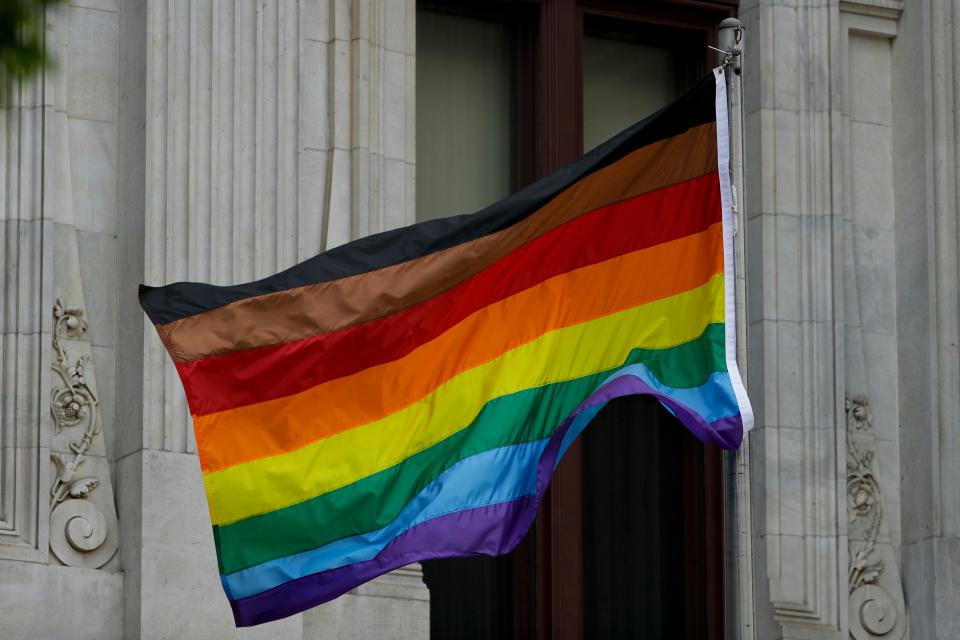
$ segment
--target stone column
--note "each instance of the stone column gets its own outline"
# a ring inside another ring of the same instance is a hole
[[[755,540],[756,638],[846,638],[846,525],[844,499],[843,318],[838,226],[842,209],[834,195],[839,181],[838,142],[840,118],[833,63],[839,50],[839,16],[837,4],[794,1],[747,0],[740,6],[740,18],[746,24],[750,46],[744,69],[745,154],[749,385],[757,423],[751,435],[751,469]]]
[[[897,325],[894,232],[894,136],[891,46],[897,36],[902,4],[883,0],[816,4],[759,0],[741,5],[741,16],[753,37],[746,62],[747,218],[750,378],[758,429],[752,436],[757,600],[757,638],[903,638],[908,617],[899,574],[900,523],[898,413]]]
[[[960,636],[960,451],[960,274],[958,213],[960,209],[960,86],[960,5],[954,0],[927,0],[906,3],[899,37],[894,46],[894,158],[896,193],[897,308],[900,403],[898,415],[901,452],[899,469],[902,476],[902,558],[905,593],[911,608],[910,631],[913,638],[947,639]]]
[[[130,359],[119,367],[118,394],[125,424],[117,448],[122,485],[121,520],[127,529],[123,557],[126,570],[125,630],[133,637],[234,637],[229,607],[221,591],[191,422],[179,381],[158,339],[136,304],[135,286],[139,280],[154,284],[183,280],[230,283],[259,279],[349,239],[413,222],[413,0],[364,0],[183,2],[179,0],[132,0],[121,7],[121,187],[119,332]],[[341,637],[336,625],[319,624],[333,611],[349,611],[353,621],[346,633],[389,622],[391,630],[406,629],[404,637],[423,637],[428,619],[426,591],[416,567],[363,588],[330,607],[245,632],[245,637]]]
[[[45,374],[49,369],[52,319],[46,312],[53,300],[49,292],[52,282],[53,222],[43,211],[43,139],[45,115],[53,112],[51,106],[44,102],[43,79],[27,83],[12,82],[0,96],[0,261],[3,269],[0,284],[0,382],[3,401],[0,410],[0,558],[46,563],[48,537],[45,504],[49,483],[46,473],[49,456],[49,419],[42,409],[50,385]]]

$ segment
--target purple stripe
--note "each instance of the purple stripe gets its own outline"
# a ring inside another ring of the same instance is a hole
[[[551,437],[538,463],[536,493],[516,500],[456,512],[434,518],[406,531],[395,539],[373,559],[292,580],[267,591],[231,602],[236,626],[250,626],[290,616],[333,599],[369,580],[400,567],[423,560],[482,555],[501,555],[513,549],[530,527],[541,498],[548,487],[561,442],[574,417],[584,409],[606,400],[601,397],[603,387],[585,400],[561,425]]]
[[[627,375],[610,381],[585,399],[552,435],[538,462],[536,493],[511,501],[459,511],[434,518],[406,531],[391,542],[373,559],[292,580],[267,591],[231,602],[237,626],[250,626],[286,617],[331,600],[378,576],[403,566],[424,560],[482,555],[501,555],[513,549],[530,527],[541,499],[549,485],[563,439],[577,415],[586,409],[625,395],[651,394],[672,410],[678,419],[700,439],[727,448],[736,448],[742,438],[742,423],[739,415],[708,423],[696,413],[651,388],[639,378]]]
[[[638,377],[627,375],[615,379],[602,386],[595,392],[574,412],[574,416],[586,408],[622,396],[643,394],[656,397],[659,402],[669,408],[685,427],[703,442],[716,445],[724,449],[735,450],[740,446],[743,437],[742,418],[740,413],[709,423],[702,416],[676,401],[669,396],[651,387]],[[568,426],[566,423],[561,428],[565,433]]]
[[[516,500],[452,513],[432,519],[402,534],[383,550],[376,558],[294,580],[264,592],[231,603],[237,627],[250,626],[289,616],[329,601],[378,576],[406,565],[423,560],[481,555],[501,555],[513,549],[528,529],[536,512],[539,496],[531,495]]]

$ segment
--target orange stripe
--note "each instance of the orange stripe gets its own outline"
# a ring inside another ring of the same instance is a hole
[[[203,471],[215,471],[258,458],[288,452],[343,431],[387,416],[418,400],[458,374],[489,361],[552,330],[578,324],[693,289],[723,270],[721,225],[717,222],[705,231],[556,276],[536,286],[479,310],[440,336],[399,359],[333,380],[290,396],[194,418]],[[309,431],[303,429],[304,424],[312,425]]]

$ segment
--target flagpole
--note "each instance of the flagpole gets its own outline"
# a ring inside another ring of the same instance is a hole
[[[744,202],[742,72],[744,41],[744,26],[737,18],[727,18],[718,25],[718,44],[720,64],[726,67],[724,75],[726,83],[728,122],[730,138],[730,167],[735,227],[735,272],[737,332],[737,364],[744,381],[748,380],[745,268],[746,256]],[[750,488],[750,457],[749,438],[745,437],[739,450],[728,458],[726,496],[727,504],[734,509],[727,523],[728,545],[732,554],[728,579],[727,616],[728,637],[744,640],[755,640],[752,506]]]

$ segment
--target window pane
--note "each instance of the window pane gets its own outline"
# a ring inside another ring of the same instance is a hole
[[[689,54],[700,50],[685,51],[693,45],[689,36],[677,34],[678,45],[670,46],[661,43],[673,29],[634,26],[627,22],[588,16],[585,23],[583,54],[584,149],[589,150],[646,116],[667,104],[682,92]]]
[[[417,166],[416,207],[418,220],[473,212],[508,195],[511,188],[511,58],[509,31],[505,24],[475,18],[422,10],[417,12],[416,99],[416,149]]]

